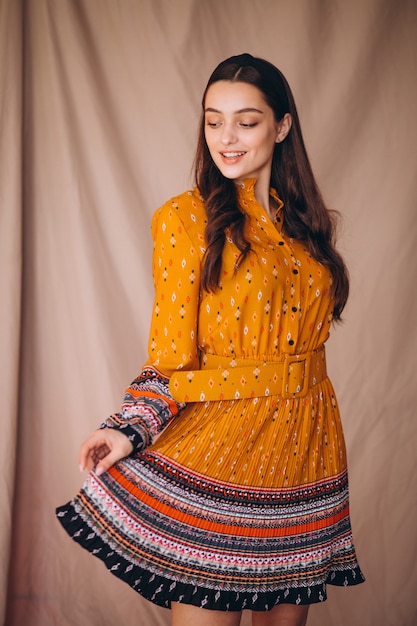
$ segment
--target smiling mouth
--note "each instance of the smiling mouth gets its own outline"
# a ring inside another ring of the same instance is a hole
[[[245,155],[247,153],[245,152],[221,152],[222,157],[228,159],[235,159]]]

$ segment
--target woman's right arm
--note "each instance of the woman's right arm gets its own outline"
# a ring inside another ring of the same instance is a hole
[[[155,295],[148,346],[148,359],[140,374],[126,390],[121,411],[110,416],[83,444],[80,451],[80,469],[91,469],[95,464],[97,473],[105,471],[118,460],[151,444],[155,438],[178,413],[185,404],[175,402],[168,388],[170,374],[179,369],[195,369],[199,367],[197,332],[200,283],[200,257],[196,246],[179,217],[175,203],[169,202],[155,213],[152,223],[152,233],[154,242],[153,263],[153,272]]]

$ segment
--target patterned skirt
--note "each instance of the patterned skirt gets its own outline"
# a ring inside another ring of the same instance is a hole
[[[92,472],[78,495],[68,504],[57,509],[58,519],[71,537],[103,562],[110,571],[155,604],[168,608],[172,602],[181,602],[214,610],[231,611],[251,610],[268,611],[279,603],[310,604],[326,600],[326,584],[344,586],[358,584],[364,580],[358,565],[352,540],[349,516],[347,471],[298,486],[275,488],[252,487],[210,478],[177,462],[151,447],[118,463],[108,472],[98,477]]]

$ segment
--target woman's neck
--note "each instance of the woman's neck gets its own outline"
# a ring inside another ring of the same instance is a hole
[[[277,204],[270,194],[270,188],[269,184],[267,185],[262,185],[258,186],[258,181],[255,186],[255,197],[259,204],[264,208],[266,212],[272,215],[276,212]]]

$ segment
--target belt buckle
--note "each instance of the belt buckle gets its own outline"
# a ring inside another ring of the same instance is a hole
[[[282,397],[287,399],[306,396],[309,388],[310,370],[311,359],[310,355],[306,354],[301,358],[291,355],[286,355],[284,361],[284,366],[282,388]]]

